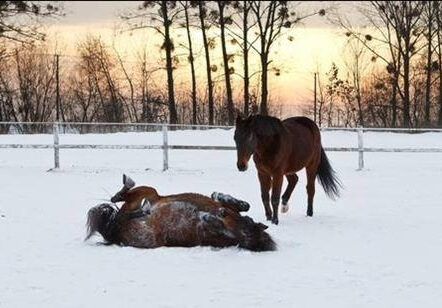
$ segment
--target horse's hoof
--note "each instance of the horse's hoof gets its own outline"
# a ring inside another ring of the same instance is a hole
[[[313,215],[313,212],[307,212],[307,216],[310,217],[314,216]]]
[[[278,225],[279,221],[278,218],[273,218],[272,221],[273,224]]]
[[[281,211],[281,213],[287,213],[289,210],[289,205],[287,204],[282,204]]]

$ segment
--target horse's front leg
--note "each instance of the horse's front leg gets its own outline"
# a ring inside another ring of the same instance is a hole
[[[283,175],[274,175],[272,179],[272,192],[271,201],[273,210],[273,214],[272,223],[276,224],[276,226],[279,222],[278,217],[278,210],[281,192],[283,180]]]
[[[261,192],[261,197],[264,207],[267,220],[271,220],[272,218],[272,211],[270,207],[270,198],[269,193],[271,186],[272,181],[271,177],[267,174],[263,172],[258,171],[258,176],[260,184]]]

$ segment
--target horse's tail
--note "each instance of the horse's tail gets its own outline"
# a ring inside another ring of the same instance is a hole
[[[323,148],[321,146],[321,158],[317,173],[319,181],[328,197],[334,200],[340,196],[340,188],[342,188],[342,185],[335,172],[331,166],[329,161]]]
[[[265,231],[268,227],[261,223],[255,223],[249,216],[245,216],[241,217],[242,232],[243,231],[239,239],[239,247],[251,250],[252,251],[276,251],[277,246],[271,236]]]

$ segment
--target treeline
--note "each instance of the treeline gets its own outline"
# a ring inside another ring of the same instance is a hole
[[[360,3],[358,7],[361,18],[365,19],[366,28],[356,28],[342,16],[335,15],[332,21],[345,31],[344,35],[348,38],[347,52],[343,55],[346,65],[342,69],[333,64],[329,71],[322,79],[319,87],[317,105],[317,116],[319,124],[331,126],[353,126],[358,125],[379,127],[442,127],[442,3],[438,1],[372,1]],[[313,114],[312,106],[304,106],[305,112]],[[344,68],[348,74],[340,73]]]
[[[296,13],[296,3],[288,1],[144,1],[140,7],[119,17],[124,21],[124,31],[141,31],[149,28],[162,38],[161,53],[162,62],[156,67],[146,53],[142,53],[136,63],[125,62],[117,51],[98,38],[91,36],[78,43],[78,56],[71,60],[61,56],[50,56],[45,44],[34,44],[24,48],[0,48],[0,121],[52,121],[57,115],[62,121],[99,122],[156,122],[233,125],[236,109],[247,115],[253,113],[278,115],[281,109],[276,102],[269,102],[269,75],[279,75],[282,71],[274,65],[276,43],[291,37],[289,31],[305,18],[315,15],[324,16],[340,26],[348,40],[347,52],[343,55],[345,67],[332,66],[326,75],[317,74],[316,102],[310,101],[302,106],[303,113],[312,117],[322,126],[338,126],[429,127],[442,126],[442,102],[441,33],[442,7],[439,1],[375,1],[359,3],[360,13],[366,20],[367,28],[356,28],[342,16],[329,14],[326,8],[302,16]],[[21,25],[9,25],[6,13],[42,17],[60,13],[56,6],[44,7],[39,2],[25,1],[3,1],[0,7],[0,23],[9,27],[0,28],[0,38],[22,42],[39,39],[34,28],[25,28]],[[178,84],[177,69],[184,70],[188,84]],[[157,83],[158,74],[164,75],[164,83]],[[177,32],[184,33],[184,40],[178,38]]]

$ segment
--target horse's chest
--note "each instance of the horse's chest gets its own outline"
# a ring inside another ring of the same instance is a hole
[[[286,174],[293,171],[293,163],[287,163],[291,160],[289,156],[282,153],[279,153],[275,151],[272,155],[254,155],[253,158],[257,169],[261,172],[273,175],[274,174]]]

